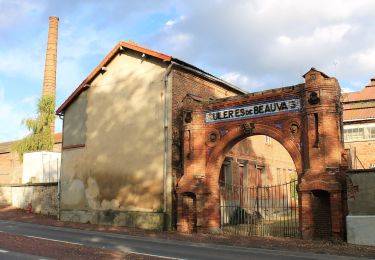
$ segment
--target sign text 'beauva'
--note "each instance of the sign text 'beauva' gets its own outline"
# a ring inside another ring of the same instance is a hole
[[[205,119],[206,123],[212,123],[231,120],[236,120],[264,116],[268,116],[283,112],[291,112],[300,110],[300,98],[293,98],[293,99],[274,101],[264,103],[260,103],[251,105],[251,104],[243,106],[207,111],[205,114]]]

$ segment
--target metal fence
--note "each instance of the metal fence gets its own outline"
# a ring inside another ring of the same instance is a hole
[[[220,184],[221,228],[224,233],[243,235],[272,236],[285,237],[300,237],[299,226],[298,194],[296,189],[297,185],[297,180],[293,180],[289,182],[279,185],[256,187],[245,187],[234,185],[229,185],[224,183]]]

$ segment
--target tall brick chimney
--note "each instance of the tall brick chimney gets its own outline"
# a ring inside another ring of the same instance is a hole
[[[49,27],[47,47],[46,54],[45,69],[44,73],[43,90],[42,95],[45,96],[49,95],[55,97],[56,101],[56,75],[57,53],[58,27],[59,18],[55,16],[51,16],[49,19]],[[54,121],[51,127],[52,134],[54,134]]]

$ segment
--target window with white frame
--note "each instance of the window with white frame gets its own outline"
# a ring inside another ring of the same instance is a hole
[[[345,142],[356,141],[375,140],[375,125],[363,126],[364,125],[356,127],[357,126],[348,126],[344,128],[344,140]]]

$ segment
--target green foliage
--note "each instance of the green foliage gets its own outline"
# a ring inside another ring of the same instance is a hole
[[[296,201],[298,198],[297,183],[295,181],[299,178],[295,175],[291,177],[291,181],[292,185],[291,190],[291,195]]]
[[[39,100],[38,107],[38,114],[37,118],[30,118],[22,120],[22,124],[25,125],[30,132],[30,134],[19,141],[13,146],[13,150],[17,152],[21,161],[23,160],[23,154],[27,152],[36,151],[52,151],[54,143],[53,134],[51,130],[51,126],[53,126],[54,122],[55,96],[44,96]]]

